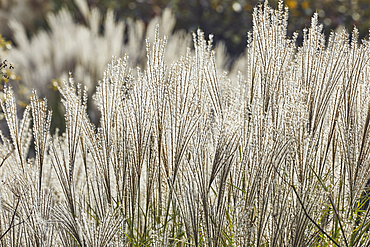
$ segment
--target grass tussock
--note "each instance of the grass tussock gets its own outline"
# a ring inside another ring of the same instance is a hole
[[[219,71],[212,46],[212,36],[207,40],[200,29],[193,37],[194,49],[190,49],[171,65],[166,62],[166,39],[159,36],[157,27],[154,40],[146,42],[147,66],[143,69],[131,69],[127,57],[111,59],[92,99],[101,116],[96,127],[87,116],[88,95],[87,88],[75,83],[72,77],[58,87],[65,110],[65,132],[51,135],[49,130],[52,114],[45,99],[39,99],[35,91],[20,120],[18,116],[12,87],[6,87],[2,95],[1,106],[9,128],[10,138],[0,135],[0,171],[2,175],[0,213],[0,246],[366,246],[370,244],[369,174],[370,170],[370,120],[369,41],[357,42],[358,30],[354,29],[350,38],[346,31],[332,33],[326,42],[317,14],[313,16],[310,28],[303,31],[303,45],[298,47],[295,41],[297,34],[290,38],[286,36],[288,13],[281,2],[277,10],[271,9],[267,3],[256,8],[253,15],[253,32],[248,34],[248,43],[244,56],[235,64],[241,70],[235,78]],[[35,158],[27,158],[32,139],[35,145]]]

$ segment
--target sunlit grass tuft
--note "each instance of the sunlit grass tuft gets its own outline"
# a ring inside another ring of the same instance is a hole
[[[97,86],[92,99],[100,114],[99,125],[94,125],[87,114],[88,100],[87,87],[74,82],[71,74],[68,81],[53,84],[60,93],[65,112],[65,133],[50,133],[52,112],[46,99],[40,100],[35,90],[20,120],[13,90],[9,85],[5,87],[0,103],[10,132],[9,138],[0,133],[0,170],[2,178],[0,212],[0,246],[366,246],[370,244],[369,174],[370,170],[370,96],[369,40],[357,42],[358,32],[355,28],[350,36],[346,31],[331,34],[326,41],[316,13],[313,17],[310,28],[303,31],[303,45],[298,47],[296,43],[297,33],[291,38],[286,36],[288,13],[281,2],[277,10],[271,9],[267,3],[256,7],[253,16],[253,30],[250,34],[244,56],[235,65],[241,70],[235,77],[219,71],[211,35],[207,40],[200,29],[193,37],[194,49],[189,49],[171,64],[167,63],[167,38],[159,36],[159,28],[155,29],[154,39],[146,42],[147,65],[142,68],[132,69],[127,55],[122,58],[113,57]],[[29,150],[32,139],[35,145],[35,158],[29,158]]]

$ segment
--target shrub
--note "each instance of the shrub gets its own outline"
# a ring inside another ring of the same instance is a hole
[[[51,135],[49,131],[52,113],[48,108],[46,99],[42,100],[34,93],[20,120],[17,115],[14,93],[10,87],[5,88],[1,105],[9,127],[10,139],[1,135],[1,170],[2,174],[0,224],[2,246],[187,246],[369,246],[369,230],[368,184],[370,144],[369,139],[370,108],[369,89],[369,40],[364,40],[360,45],[357,40],[358,31],[354,28],[351,41],[346,31],[331,34],[326,42],[316,13],[312,18],[311,27],[303,32],[303,45],[298,48],[295,42],[298,35],[288,38],[286,32],[288,14],[281,1],[276,11],[266,3],[254,9],[253,32],[249,34],[245,57],[238,62],[241,69],[236,80],[218,71],[211,36],[207,42],[201,30],[193,35],[194,53],[190,49],[171,65],[166,63],[166,38],[160,38],[158,27],[153,42],[146,42],[147,64],[145,69],[138,68],[135,74],[128,64],[128,57],[113,58],[97,86],[93,99],[101,115],[98,126],[92,123],[87,113],[88,96],[87,88],[75,83],[72,77],[58,86],[65,110],[65,133]],[[28,149],[34,139],[36,158],[28,158]]]

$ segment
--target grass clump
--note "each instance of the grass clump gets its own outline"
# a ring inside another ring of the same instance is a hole
[[[253,11],[253,32],[249,34],[245,56],[236,63],[242,68],[235,79],[217,70],[211,35],[207,41],[200,30],[193,36],[194,50],[188,49],[182,57],[170,65],[165,62],[166,38],[160,38],[157,29],[154,41],[146,43],[147,65],[145,69],[132,70],[128,64],[128,58],[113,58],[97,86],[93,101],[100,113],[100,122],[96,127],[87,116],[88,91],[71,78],[58,87],[65,110],[65,133],[51,135],[49,131],[52,113],[48,108],[46,99],[42,100],[34,93],[22,119],[18,118],[14,94],[10,87],[5,87],[1,105],[9,127],[10,139],[1,135],[0,153],[2,174],[0,220],[0,246],[359,246],[369,245],[369,222],[368,192],[370,147],[369,138],[370,109],[369,88],[369,41],[357,42],[358,31],[354,29],[351,40],[346,32],[332,33],[326,42],[316,13],[312,19],[311,27],[303,32],[303,46],[296,47],[296,34],[291,38],[286,37],[288,13],[281,2],[277,10],[271,9],[266,3]],[[35,158],[27,158],[32,138],[35,145]]]

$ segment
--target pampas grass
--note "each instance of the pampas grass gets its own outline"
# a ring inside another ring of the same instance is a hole
[[[93,124],[87,113],[89,98],[88,87],[75,82],[71,76],[58,86],[65,112],[65,132],[50,134],[51,112],[47,99],[40,100],[35,90],[30,103],[19,120],[13,89],[6,86],[0,103],[9,128],[10,138],[0,135],[1,173],[0,246],[369,246],[369,226],[368,187],[370,163],[369,126],[370,121],[369,40],[357,42],[358,30],[354,29],[350,38],[346,31],[331,34],[326,42],[317,14],[313,16],[310,28],[303,31],[303,45],[298,47],[296,43],[297,33],[291,38],[286,36],[288,13],[281,1],[277,10],[271,9],[266,1],[264,5],[256,7],[253,14],[253,31],[249,34],[246,50],[231,74],[222,73],[212,46],[212,36],[206,39],[202,30],[193,35],[194,50],[188,49],[168,64],[168,38],[162,36],[157,25],[154,34],[145,43],[147,65],[133,69],[128,54],[121,58],[113,57],[97,86],[92,99],[101,116],[98,125]],[[35,145],[36,155],[33,159],[28,156],[31,139]],[[89,10],[85,8],[84,15],[89,16]]]

